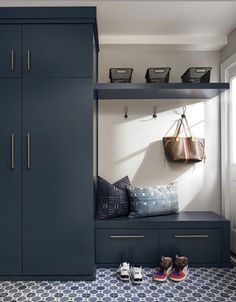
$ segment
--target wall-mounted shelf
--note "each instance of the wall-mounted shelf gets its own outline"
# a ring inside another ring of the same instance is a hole
[[[110,99],[108,100],[117,99],[210,99],[221,94],[223,92],[229,89],[229,83],[157,83],[124,83],[99,83],[95,85],[95,90],[97,94],[98,99]]]

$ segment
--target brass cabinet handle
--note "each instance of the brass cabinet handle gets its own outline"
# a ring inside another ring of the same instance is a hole
[[[26,165],[29,170],[31,167],[31,136],[29,132],[27,135],[27,161]]]
[[[30,50],[27,50],[27,71],[30,71],[31,69],[31,54]]]
[[[11,50],[11,71],[14,71],[15,69],[15,51],[13,50]]]
[[[13,134],[11,134],[11,169],[14,169],[15,167],[15,135]]]
[[[198,234],[194,235],[174,235],[175,238],[207,238],[210,236],[203,234]]]
[[[142,239],[146,236],[142,235],[111,235],[110,238],[113,239]]]

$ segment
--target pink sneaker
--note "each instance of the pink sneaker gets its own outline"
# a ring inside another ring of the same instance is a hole
[[[156,270],[153,275],[153,281],[162,282],[166,281],[168,277],[171,273],[173,266],[173,262],[171,257],[166,257],[162,256],[161,259],[160,263],[160,267],[157,269]]]
[[[180,257],[177,255],[176,254],[175,267],[171,273],[170,278],[172,281],[179,282],[185,280],[189,270],[188,259],[187,257]]]

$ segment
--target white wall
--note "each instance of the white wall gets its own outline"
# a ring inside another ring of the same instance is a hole
[[[235,53],[236,53],[236,27],[228,36],[228,44],[222,49],[221,54],[221,61],[223,62]]]
[[[113,182],[126,175],[130,177],[132,184],[138,186],[150,186],[178,180],[179,186],[180,210],[211,210],[220,213],[220,154],[219,127],[220,123],[219,116],[219,97],[205,102],[200,101],[193,104],[191,100],[187,100],[187,116],[195,136],[206,137],[206,163],[190,164],[179,164],[167,162],[164,155],[162,143],[162,137],[166,135],[167,131],[178,117],[173,111],[176,107],[181,113],[181,101],[171,100],[104,100],[99,102],[99,175]],[[144,76],[147,67],[166,66],[172,66],[170,82],[180,82],[180,76],[190,66],[213,66],[211,81],[215,82],[219,80],[220,52],[213,52],[159,51],[149,46],[127,46],[103,45],[100,52],[99,63],[99,82],[108,82],[108,71],[110,67],[122,67],[129,66],[134,67],[133,82],[144,82]],[[157,119],[151,119],[152,109],[157,104],[159,113]],[[124,106],[129,106],[129,118],[125,121],[123,110]]]

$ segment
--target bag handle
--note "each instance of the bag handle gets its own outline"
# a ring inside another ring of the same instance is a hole
[[[180,132],[181,127],[182,125],[181,126],[182,122],[182,118],[180,118],[177,123],[176,130],[174,136],[174,137],[178,137],[178,136]]]
[[[181,116],[181,119],[179,120],[179,124],[178,124],[175,136],[176,137],[176,141],[179,141],[179,136],[182,125],[183,126],[187,133],[187,136],[189,133],[189,135],[192,139],[192,141],[195,141],[194,136],[193,138],[192,132],[187,120],[185,113],[184,112]]]
[[[186,124],[188,130],[191,138],[192,138],[193,141],[194,137],[192,133],[192,131],[189,125],[185,114],[184,116],[184,120]]]

